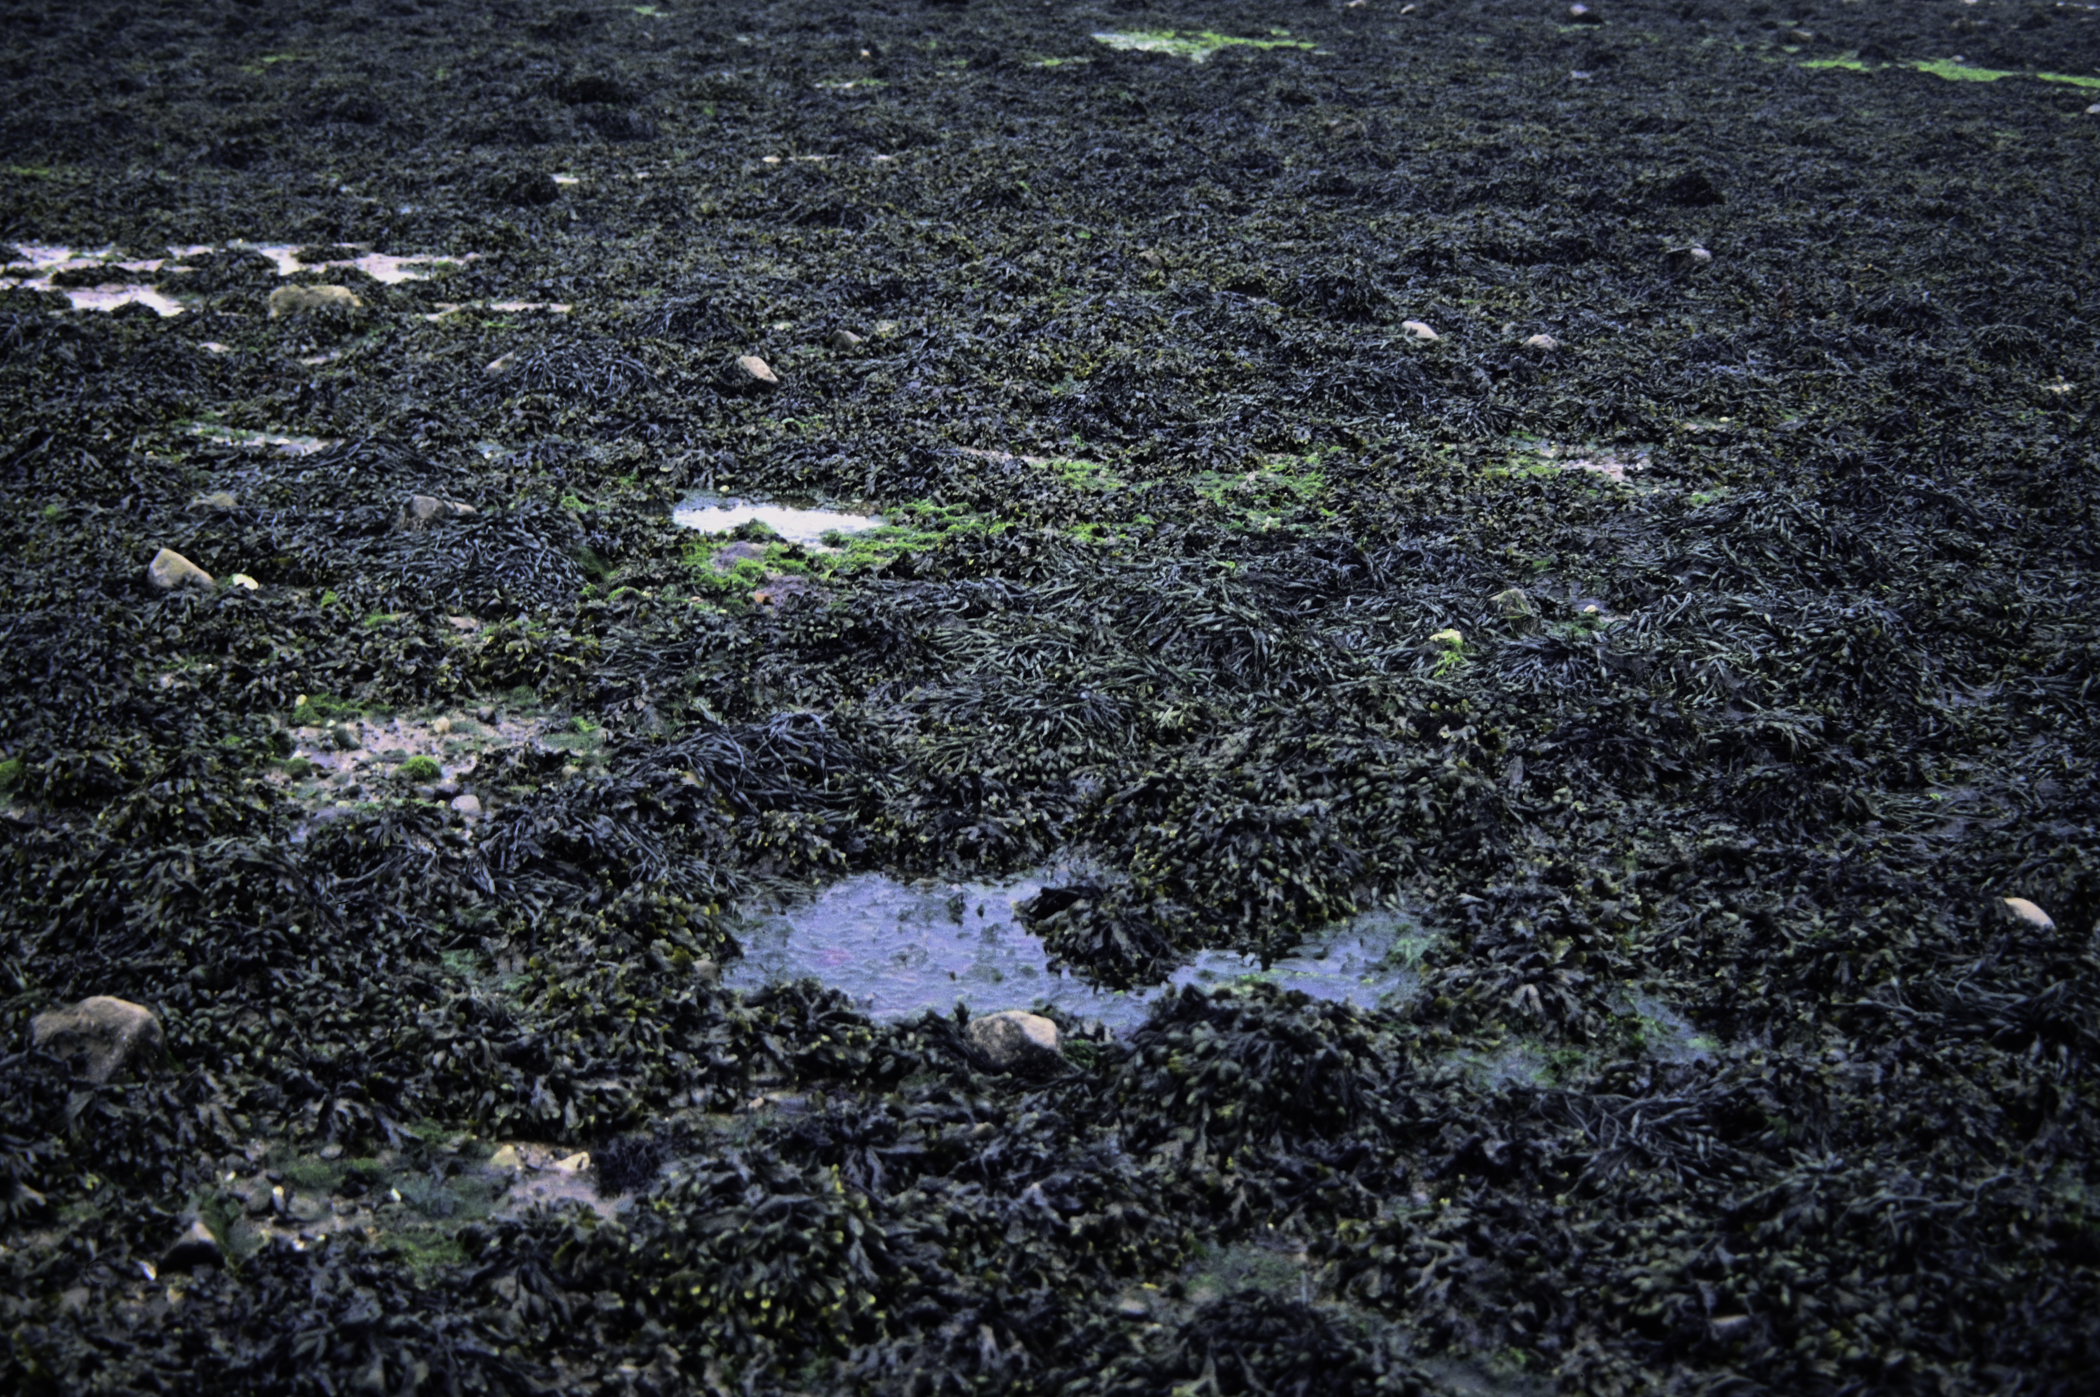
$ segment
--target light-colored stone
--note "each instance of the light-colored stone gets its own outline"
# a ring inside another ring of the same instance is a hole
[[[500,377],[508,373],[514,365],[517,357],[517,351],[510,351],[489,362],[484,368],[484,374],[491,377]]]
[[[1428,643],[1432,646],[1443,649],[1457,650],[1463,647],[1463,635],[1459,630],[1447,628],[1431,635]]]
[[[1526,348],[1541,352],[1550,352],[1560,348],[1560,342],[1549,334],[1540,333],[1527,338],[1523,343]]]
[[[187,1271],[202,1266],[221,1266],[224,1262],[224,1255],[219,1242],[207,1225],[200,1219],[193,1221],[189,1227],[172,1245],[160,1261],[158,1270],[162,1272]]]
[[[754,355],[740,355],[734,360],[731,371],[733,377],[743,386],[763,388],[777,388],[781,380],[761,357]]]
[[[228,579],[231,586],[249,591],[259,590],[260,583],[250,576],[242,573],[235,573]]]
[[[284,316],[315,311],[360,309],[364,303],[345,287],[339,285],[293,286],[278,287],[268,298],[269,318],[274,319]]]
[[[1711,251],[1701,246],[1694,246],[1686,250],[1686,254],[1693,263],[1701,265],[1709,264],[1714,260]]]
[[[191,502],[191,509],[204,509],[231,510],[237,508],[237,497],[230,492],[220,491],[204,495]]]
[[[1047,1065],[1062,1057],[1058,1030],[1054,1022],[1043,1016],[1017,1010],[1006,1010],[971,1019],[964,1034],[970,1046],[987,1065],[995,1070],[1012,1071]]]
[[[1137,260],[1149,268],[1156,271],[1165,270],[1167,266],[1167,261],[1163,254],[1155,249],[1147,248],[1137,253]]]
[[[38,1014],[32,1022],[32,1043],[38,1048],[68,1061],[77,1074],[96,1083],[106,1082],[127,1064],[147,1065],[160,1054],[164,1038],[157,1016],[143,1006],[109,996],[93,996],[67,1007]]]
[[[1427,342],[1433,342],[1442,339],[1441,335],[1428,323],[1417,320],[1403,321],[1400,328],[1414,338]]]
[[[212,576],[183,556],[167,548],[161,548],[149,564],[149,578],[154,586],[162,590],[172,590],[184,586],[194,586],[209,590],[216,585]]]
[[[841,328],[833,332],[829,338],[829,345],[836,350],[850,350],[865,342],[863,337],[848,330]]]
[[[450,803],[450,808],[464,820],[471,821],[481,819],[483,812],[481,802],[472,794],[462,794],[453,798]]]
[[[2007,897],[2003,899],[2005,907],[2013,916],[2042,930],[2053,930],[2055,925],[2052,918],[2035,903],[2025,898],[2017,897]]]
[[[578,1152],[569,1156],[554,1161],[553,1168],[564,1173],[580,1173],[588,1170],[591,1165],[591,1158],[588,1152]]]
[[[2085,109],[2086,115],[2100,116],[2100,102],[2096,102]]]

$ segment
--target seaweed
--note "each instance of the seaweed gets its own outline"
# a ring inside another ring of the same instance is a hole
[[[2093,276],[2085,248],[2100,20],[2078,7],[1853,7],[1809,18],[1706,3],[1378,8],[1087,16],[974,5],[863,12],[422,3],[338,8],[46,6],[11,15],[0,181],[0,532],[0,1332],[7,1390],[850,1392],[2082,1391],[2100,1360],[2094,704]],[[884,1022],[819,980],[736,990],[741,928],[773,900],[876,872],[943,898],[1004,878],[1061,972],[1146,994],[1236,954],[1238,982],[1158,992],[1125,1034],[1028,1001],[1034,984],[958,984],[963,1013]],[[1362,914],[1406,919],[1413,989],[1368,1010],[1276,991],[1257,970]],[[34,1046],[37,1015],[97,995],[157,1017],[166,1053],[97,1084]],[[693,491],[880,515],[882,527],[811,542],[697,536],[672,517]],[[1059,1028],[1062,1060],[999,1071],[970,1042],[968,1014],[1034,1007]],[[216,580],[162,591],[148,565],[166,549]],[[360,303],[270,315],[325,278]]]

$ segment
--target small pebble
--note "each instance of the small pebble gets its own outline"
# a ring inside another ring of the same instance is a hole
[[[1550,335],[1541,333],[1531,336],[1524,341],[1524,347],[1537,351],[1546,352],[1557,350],[1560,346],[1560,342]]]
[[[235,573],[229,579],[230,584],[241,589],[251,591],[259,590],[259,583],[251,576],[241,573]]]
[[[450,803],[450,808],[465,820],[471,821],[479,819],[483,813],[481,804],[477,797],[471,794],[462,794],[453,798]]]
[[[517,359],[517,351],[510,351],[491,361],[484,368],[485,375],[492,377],[499,377],[509,372]]]
[[[850,350],[865,342],[863,337],[848,330],[838,329],[833,332],[829,338],[829,345],[836,350]]]
[[[1416,339],[1429,342],[1437,341],[1442,338],[1436,330],[1425,322],[1414,320],[1408,320],[1401,323],[1401,329]]]

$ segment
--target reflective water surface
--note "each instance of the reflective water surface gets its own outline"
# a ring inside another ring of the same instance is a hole
[[[1263,972],[1255,958],[1225,951],[1204,951],[1164,984],[1122,992],[1101,989],[1050,965],[1041,942],[1022,927],[1013,907],[1044,888],[1070,880],[1073,870],[1053,867],[1004,882],[906,884],[875,873],[852,876],[782,908],[746,910],[736,930],[747,955],[727,968],[724,983],[745,990],[810,976],[853,997],[875,1019],[910,1017],[928,1009],[946,1013],[960,1001],[973,1013],[1048,1005],[1122,1029],[1141,1022],[1151,1001],[1171,987],[1261,979],[1320,998],[1371,1006],[1407,998],[1419,982],[1411,966],[1427,939],[1413,919],[1391,912],[1370,913],[1326,930]]]

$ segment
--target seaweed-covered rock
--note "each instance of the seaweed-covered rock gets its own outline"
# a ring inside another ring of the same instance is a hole
[[[201,1219],[192,1221],[187,1229],[162,1256],[158,1269],[164,1271],[188,1271],[203,1266],[220,1266],[224,1264],[224,1254],[220,1242],[206,1223]]]
[[[76,1074],[92,1082],[106,1082],[124,1068],[148,1065],[162,1052],[163,1032],[157,1016],[143,1006],[110,996],[92,996],[76,1004],[37,1015],[31,1024],[33,1045],[68,1062]]]

